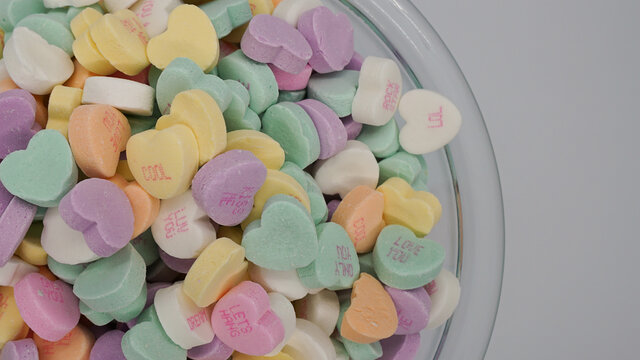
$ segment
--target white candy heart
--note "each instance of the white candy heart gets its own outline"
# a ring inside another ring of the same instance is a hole
[[[166,31],[170,12],[183,3],[179,0],[140,0],[129,9],[134,12],[140,19],[150,38],[152,38]]]
[[[274,356],[278,354],[286,344],[292,335],[296,328],[296,314],[293,306],[285,296],[279,293],[273,292],[268,294],[271,309],[281,321],[283,325],[285,334],[282,342],[271,352],[264,356],[269,357]]]
[[[17,257],[13,256],[4,266],[0,267],[0,286],[13,286],[17,283],[26,275],[30,273],[38,272],[38,268],[34,266],[29,264]]]
[[[63,264],[73,265],[91,262],[99,259],[99,256],[92,252],[87,245],[81,232],[71,229],[64,221],[61,217],[57,208],[49,208],[47,211],[43,220],[43,230],[41,236],[41,244],[46,253],[56,261]]]
[[[324,6],[320,0],[282,0],[274,10],[272,16],[280,18],[284,20],[288,23],[294,27],[297,27],[298,20],[302,13],[317,7]]]
[[[57,8],[69,6],[80,7],[88,6],[99,2],[99,0],[44,0],[44,6],[47,8]]]
[[[155,296],[154,301],[155,308],[162,327],[173,342],[185,349],[189,349],[198,346],[210,343],[214,337],[214,333],[211,324],[211,307],[207,308],[198,307],[183,291],[182,286],[183,282],[178,282],[171,286],[158,290]]]
[[[292,301],[304,298],[308,293],[308,289],[304,286],[300,280],[296,270],[281,271],[266,269],[250,263],[249,270],[249,275],[251,280],[261,285],[266,291],[279,293],[286,297],[290,301]]]
[[[428,323],[426,329],[434,329],[444,324],[452,315],[458,304],[460,298],[461,290],[459,282],[455,275],[448,270],[442,269],[439,275],[435,278],[433,282],[425,286],[431,298],[431,306]]]
[[[324,194],[330,195],[339,194],[343,198],[354,188],[358,186],[363,185],[373,188],[377,187],[379,176],[379,169],[377,161],[375,157],[367,145],[359,141],[353,140],[349,140],[344,150],[329,159],[318,162],[314,170],[314,177]]]
[[[4,59],[0,59],[0,81],[10,78],[9,74],[6,68],[5,61]]]
[[[156,220],[151,227],[153,237],[160,248],[168,254],[174,257],[182,259],[188,259],[195,258],[211,243],[216,240],[216,232],[206,213],[200,209],[193,199],[191,189],[181,195],[173,198],[161,201],[159,214]]]
[[[447,98],[435,92],[422,89],[408,91],[400,100],[399,112],[406,122],[405,126],[401,129],[399,138],[401,145],[407,152],[418,155],[429,153],[437,150],[448,144],[459,132],[462,122],[461,114],[455,105]]]
[[[400,71],[397,64],[393,61],[388,59],[369,56],[364,61],[360,72],[358,89],[352,103],[352,117],[354,121],[364,124],[376,126],[383,126],[391,120],[397,109],[400,96],[402,92],[402,79]]]
[[[131,7],[137,0],[104,0],[103,3],[104,6],[108,12],[113,13],[123,9],[127,9]]]
[[[316,325],[307,320],[298,318],[296,321],[296,329],[285,347],[283,351],[289,355],[295,360],[332,360],[336,359],[336,354],[335,349],[328,335]]]
[[[297,316],[310,321],[318,326],[329,336],[332,334],[336,327],[340,311],[340,305],[338,297],[334,291],[327,290],[323,290],[316,295],[309,295],[303,299],[296,301],[294,305],[295,307]]]
[[[55,86],[63,83],[73,74],[74,65],[68,54],[57,46],[51,45],[38,34],[24,27],[17,27],[13,32],[4,49],[4,59],[7,70],[13,81],[21,88],[37,95],[45,95],[50,93]]]
[[[145,84],[130,80],[113,77],[93,76],[86,79],[83,92],[82,99],[82,104],[103,104],[110,105],[124,112],[137,115],[148,116],[152,115],[153,111],[155,96],[155,90],[150,86]]]

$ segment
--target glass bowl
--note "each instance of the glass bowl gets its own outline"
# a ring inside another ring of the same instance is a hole
[[[462,113],[463,121],[462,130],[453,142],[443,149],[426,156],[429,168],[429,188],[440,200],[443,206],[443,218],[428,237],[441,243],[447,251],[445,267],[458,276],[461,282],[462,294],[458,308],[450,320],[438,329],[426,331],[422,334],[422,345],[417,359],[482,359],[489,344],[498,307],[502,281],[504,250],[504,224],[501,188],[493,150],[482,116],[471,90],[456,62],[438,35],[419,11],[407,0],[324,0],[325,4],[334,11],[345,12],[351,19],[354,25],[356,50],[364,56],[372,55],[390,58],[398,62],[404,77],[404,92],[416,88],[425,88],[439,92],[453,101]]]

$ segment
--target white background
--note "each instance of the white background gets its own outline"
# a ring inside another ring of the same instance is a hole
[[[640,0],[413,0],[440,34],[461,66],[480,104],[494,145],[502,180],[506,214],[507,249],[502,302],[487,360],[591,359],[640,359],[640,235],[640,113]]]

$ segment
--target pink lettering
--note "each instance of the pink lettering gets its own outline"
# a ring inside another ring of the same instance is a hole
[[[433,113],[429,114],[428,122],[429,122],[428,128],[440,128],[444,126],[443,121],[443,109],[441,105],[438,112]]]

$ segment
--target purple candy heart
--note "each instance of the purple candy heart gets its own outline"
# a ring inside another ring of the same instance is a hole
[[[119,330],[112,330],[99,337],[95,342],[90,354],[90,360],[126,360],[122,350],[121,343],[125,333]]]
[[[340,119],[333,110],[321,102],[314,99],[307,99],[296,103],[303,108],[312,120],[318,133],[320,142],[320,151],[319,160],[328,159],[344,149],[346,147],[348,134],[343,124]]]
[[[312,50],[309,44],[303,35],[297,30],[285,21],[279,18],[265,14],[259,14],[252,19],[241,41],[241,48],[246,56],[258,62],[265,63],[270,63],[282,70],[293,74],[297,74],[303,71],[312,55]]]
[[[4,266],[10,259],[24,238],[37,212],[38,207],[10,194],[0,181],[0,266]]]
[[[200,169],[194,178],[192,184],[193,196],[196,202],[208,215],[215,223],[225,226],[234,226],[240,224],[249,214],[252,209],[254,201],[254,196],[266,180],[267,170],[264,164],[249,151],[241,150],[231,150],[212,159]]]
[[[186,274],[194,263],[196,259],[181,259],[173,257],[165,252],[161,249],[158,249],[161,260],[165,263],[168,268],[182,274]]]
[[[34,129],[36,108],[36,101],[30,93],[21,89],[15,89],[0,93],[0,159],[4,159],[9,154],[14,151],[26,149],[30,139],[35,133]]]
[[[132,237],[134,217],[132,208],[127,196],[120,188],[111,182],[103,179],[91,178],[78,183],[60,202],[59,207],[60,215],[67,225],[73,229],[83,233],[85,241],[90,249],[97,255],[103,257],[109,257],[128,244]]]
[[[386,286],[384,287],[391,297],[396,307],[399,323],[398,327],[395,333],[397,335],[404,335],[417,333],[424,329],[428,324],[431,305],[431,300],[425,288],[423,287],[411,290],[402,290]]]
[[[353,56],[350,61],[345,68],[345,70],[351,70],[360,71],[362,67],[364,60],[363,56],[358,53],[359,52],[354,52]]]
[[[188,358],[195,360],[225,360],[229,358],[232,354],[234,350],[230,347],[223,343],[218,337],[214,337],[213,341],[208,344],[198,346],[188,350],[187,354]]]
[[[401,360],[414,359],[419,349],[421,337],[419,333],[408,335],[395,335],[389,338],[380,341],[384,355],[378,360]]]
[[[302,14],[299,19],[298,24],[298,29],[306,39],[314,52],[309,63],[317,73],[328,73],[343,70],[353,57],[354,51],[354,43],[353,28],[349,19],[346,14],[341,13],[335,14],[326,7],[317,7]]]
[[[354,121],[351,115],[349,115],[341,119],[343,124],[347,132],[348,138],[348,140],[354,140],[358,137],[362,130],[363,126],[363,124]]]
[[[332,200],[327,203],[328,211],[328,220],[326,221],[331,221],[333,215],[341,202],[340,200],[339,200],[336,199]]]
[[[38,350],[32,338],[28,338],[22,340],[10,341],[5,344],[2,350],[2,353],[0,357],[1,360],[39,360],[39,355]]]

